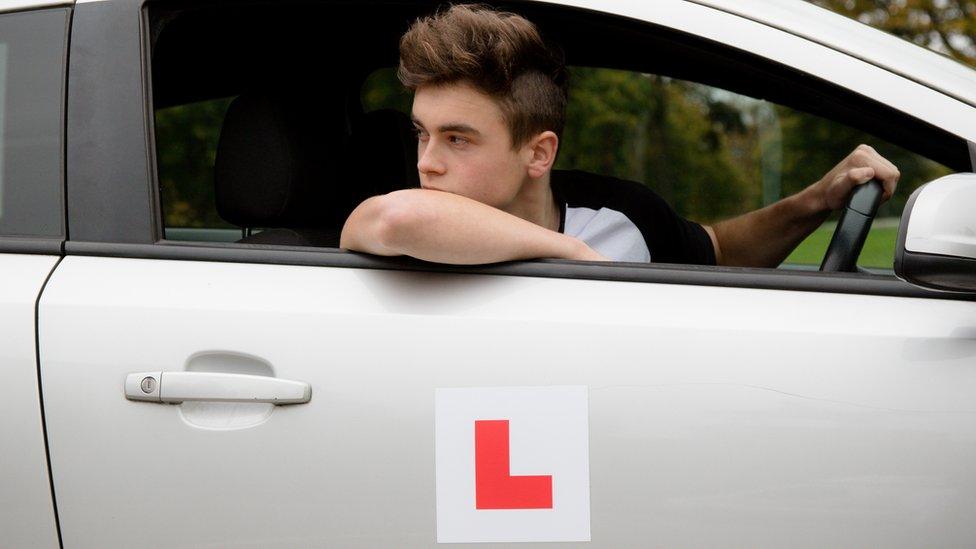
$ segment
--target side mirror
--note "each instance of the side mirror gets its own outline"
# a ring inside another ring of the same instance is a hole
[[[961,173],[943,177],[926,184],[916,190],[909,199],[902,216],[898,234],[894,267],[896,275],[907,282],[920,286],[940,290],[966,292],[976,292],[976,173]]]

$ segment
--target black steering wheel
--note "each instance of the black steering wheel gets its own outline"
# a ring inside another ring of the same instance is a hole
[[[883,186],[876,178],[868,182],[857,186],[852,193],[847,204],[840,217],[820,267],[820,271],[833,272],[853,272],[857,270],[856,263],[865,242],[866,238],[883,196]]]

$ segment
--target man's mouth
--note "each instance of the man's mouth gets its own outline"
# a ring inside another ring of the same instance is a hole
[[[425,190],[431,190],[445,192],[448,192],[443,189],[433,185],[427,183],[421,182],[421,188]]]

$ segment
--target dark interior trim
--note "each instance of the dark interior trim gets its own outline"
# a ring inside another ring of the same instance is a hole
[[[102,243],[98,242],[67,242],[66,253],[70,255],[266,264],[271,264],[447,273],[577,279],[762,289],[976,301],[976,294],[968,295],[921,289],[891,276],[857,273],[836,273],[662,264],[596,263],[549,259],[476,266],[462,266],[435,264],[405,257],[379,257],[330,248],[286,247],[279,246],[161,241],[155,245]]]

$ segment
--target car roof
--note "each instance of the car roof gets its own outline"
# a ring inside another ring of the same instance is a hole
[[[784,31],[841,52],[931,88],[972,106],[976,106],[976,70],[943,55],[857,21],[802,0],[682,0],[742,17]],[[570,5],[607,13],[628,13],[632,0],[545,0],[551,2]]]

